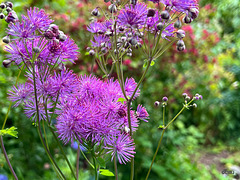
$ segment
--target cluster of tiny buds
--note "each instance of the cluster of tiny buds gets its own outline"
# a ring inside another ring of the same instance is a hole
[[[167,104],[168,99],[165,95],[162,99],[162,102],[156,101],[155,100],[154,106],[157,107],[158,107],[161,103],[164,108]]]
[[[182,96],[183,96],[185,100],[185,104],[187,104],[187,102],[191,100],[190,96],[186,93],[183,93]],[[195,100],[199,100],[203,98],[202,95],[201,95],[197,93],[198,94],[194,94],[196,95],[191,99]],[[188,106],[188,107],[192,107],[191,106],[195,108],[197,108],[197,104],[196,103],[192,103],[194,104]]]
[[[11,2],[5,2],[4,4],[4,2],[0,4],[0,19],[5,19],[5,20],[7,23],[14,22],[19,19],[18,18],[18,17],[16,13],[13,9],[13,3]]]
[[[63,32],[59,30],[58,26],[54,24],[51,24],[48,29],[44,32],[44,37],[50,40],[52,40],[52,39],[57,42],[62,41],[60,42],[64,42],[67,38],[67,37]]]

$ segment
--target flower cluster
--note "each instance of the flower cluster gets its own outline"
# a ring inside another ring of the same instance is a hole
[[[9,24],[6,30],[7,36],[3,38],[3,42],[7,43],[5,50],[10,53],[7,57],[8,58],[2,62],[5,67],[9,67],[12,62],[18,65],[24,63],[27,67],[32,68],[36,65],[38,66],[51,65],[62,65],[64,61],[68,61],[73,62],[77,60],[78,52],[77,53],[78,48],[74,41],[72,40],[61,31],[59,30],[57,25],[51,23],[53,22],[47,14],[41,8],[41,10],[35,7],[29,9],[26,16],[22,14],[21,20],[17,17],[16,13],[12,10],[13,4],[5,3],[7,4],[2,3],[1,8],[3,9],[7,7],[6,11],[8,14],[5,19]],[[4,15],[3,12],[0,15]]]
[[[143,3],[133,3],[122,8],[123,9],[118,8],[118,2],[111,1],[112,3],[108,8],[112,15],[106,16],[107,21],[100,22],[96,19],[88,26],[87,30],[95,35],[92,41],[92,49],[100,55],[103,55],[110,51],[117,53],[121,57],[125,54],[132,57],[132,52],[133,48],[140,48],[148,41],[150,41],[149,37],[149,33],[153,34],[154,38],[160,36],[160,38],[168,40],[170,39],[167,37],[172,37],[176,36],[180,41],[177,45],[177,50],[182,51],[186,48],[182,40],[184,38],[178,35],[178,31],[185,33],[180,29],[182,24],[181,19],[183,23],[191,23],[198,15],[198,4],[196,0],[149,0],[155,3],[161,3],[166,7],[163,9],[157,9],[147,8],[147,4]],[[93,16],[99,17],[101,15],[96,7],[92,12]],[[92,56],[95,53],[91,53]],[[120,9],[119,11],[116,9]]]

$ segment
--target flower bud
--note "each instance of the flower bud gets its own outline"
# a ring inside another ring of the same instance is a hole
[[[177,43],[178,48],[179,47],[181,47],[185,46],[184,42],[181,38]]]
[[[168,20],[170,16],[168,11],[164,10],[166,11],[162,11],[161,14],[161,18],[164,19]]]
[[[64,42],[67,38],[68,37],[64,34],[60,34],[59,37],[59,41]]]
[[[181,29],[179,29],[176,33],[178,38],[181,39],[185,37],[185,31]]]
[[[3,62],[3,66],[6,68],[10,67],[12,61],[10,60],[4,60]]]
[[[147,13],[147,17],[153,17],[155,14],[155,10],[153,9],[148,9]]]
[[[1,3],[0,6],[1,9],[7,8],[6,7],[5,3]]]
[[[90,13],[94,16],[98,16],[96,17],[100,16],[100,12],[99,12],[98,8],[96,8]]]
[[[197,104],[195,102],[192,106],[195,108],[197,108]]]
[[[13,3],[11,2],[6,2],[6,6],[11,8],[12,10],[13,6]]]
[[[154,106],[157,107],[161,104],[160,103],[159,101],[155,101]]]
[[[177,50],[180,51],[186,50],[185,49],[185,45],[183,46],[177,46]]]
[[[174,27],[178,29],[181,28],[182,25],[180,20],[179,19],[174,23]]]
[[[163,30],[164,26],[164,24],[160,22],[160,23],[157,24],[157,29],[159,30]]]
[[[6,16],[2,13],[0,13],[0,19],[4,19],[5,17]]]
[[[94,56],[95,55],[95,51],[94,50],[90,50],[89,53],[90,56]]]
[[[124,27],[122,26],[120,26],[119,29],[120,31],[124,31]]]
[[[10,43],[10,39],[9,36],[5,36],[2,40],[3,42],[7,44]]]
[[[56,36],[55,35],[51,30],[47,30],[46,32],[45,30],[44,37],[48,39],[52,39]]]
[[[132,55],[132,53],[127,53],[126,55],[131,57]]]
[[[190,18],[193,19],[197,18],[199,13],[199,10],[195,8],[191,8],[189,12]]]
[[[38,47],[33,47],[33,52],[38,53],[40,52],[40,48]]]
[[[168,98],[166,96],[161,99],[165,102],[169,101],[168,100]]]
[[[193,21],[192,20],[190,17],[186,16],[183,18],[183,22],[187,24],[189,24]]]
[[[9,7],[7,7],[6,10],[8,13],[13,10]]]
[[[187,93],[183,93],[182,95],[185,99],[188,95]]]
[[[14,22],[19,19],[18,18],[18,17],[15,11],[11,10],[5,18],[5,20],[7,23]]]
[[[130,0],[130,4],[135,5],[137,4],[137,0]]]
[[[191,98],[187,95],[185,98],[185,100],[189,101]]]
[[[111,4],[108,8],[108,10],[112,13],[116,13],[117,12],[117,8],[115,4]]]
[[[107,49],[108,48],[104,47],[102,49],[101,47],[101,51],[103,54],[107,53]]]
[[[129,43],[134,46],[138,43],[137,42],[136,38],[131,38],[129,42],[131,42]]]

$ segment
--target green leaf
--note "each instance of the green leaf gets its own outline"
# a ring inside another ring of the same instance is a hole
[[[107,75],[103,75],[102,78],[105,78],[106,76]]]
[[[114,176],[114,174],[112,172],[107,169],[99,169],[101,175],[108,176]]]
[[[89,52],[86,52],[85,54],[86,56],[89,55]]]
[[[0,130],[0,134],[1,136],[8,135],[18,138],[17,134],[19,133],[16,131],[15,131],[17,128],[13,126],[14,127],[3,129],[4,130]]]
[[[151,61],[150,67],[151,65],[152,67],[155,63],[155,61]]]
[[[126,100],[125,98],[118,98],[117,102],[121,102],[123,105]]]
[[[106,167],[106,164],[104,159],[100,157],[98,157],[97,160],[100,166],[102,167]]]
[[[143,68],[147,67],[148,62],[145,62],[143,66]]]
[[[158,129],[159,128],[160,129],[164,129],[166,127],[163,125],[159,125]]]

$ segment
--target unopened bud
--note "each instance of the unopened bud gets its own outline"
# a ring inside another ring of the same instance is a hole
[[[107,49],[108,48],[104,47],[102,49],[101,47],[101,51],[103,54],[107,53]]]
[[[2,13],[0,13],[0,19],[4,19],[5,17],[6,16]]]
[[[130,4],[135,5],[137,4],[137,0],[130,0]]]
[[[195,108],[197,108],[197,104],[195,102],[192,106]]]
[[[199,10],[195,8],[191,8],[189,14],[190,14],[190,18],[193,19],[197,18],[199,13]]]
[[[190,24],[192,21],[192,19],[186,15],[183,19],[183,22],[187,24]]]
[[[40,52],[40,48],[38,47],[33,47],[33,52],[38,53]]]
[[[131,38],[129,42],[130,42],[130,44],[134,46],[138,43],[136,39],[137,38]]]
[[[5,18],[5,20],[7,23],[14,22],[19,19],[18,18],[18,17],[15,11],[11,10]]]
[[[177,43],[178,48],[179,47],[181,47],[185,46],[184,42],[181,38]]]
[[[157,29],[159,30],[163,30],[164,26],[164,24],[160,22],[160,23],[157,24]]]
[[[6,2],[6,6],[12,8],[13,8],[13,3],[11,2]]]
[[[100,12],[99,12],[98,8],[96,8],[90,13],[94,16],[100,16]]]
[[[13,10],[9,7],[7,7],[6,10],[8,13]]]
[[[164,10],[166,11],[162,11],[161,14],[161,18],[164,19],[168,20],[170,16],[168,11]]]
[[[165,102],[169,101],[168,100],[168,98],[166,96],[161,99]]]
[[[187,93],[183,93],[182,95],[185,99],[188,95]]]
[[[157,107],[161,104],[160,103],[159,101],[155,101],[154,106]]]
[[[183,46],[177,46],[177,50],[180,51],[184,51],[185,49],[185,45]]]
[[[7,8],[6,7],[5,3],[1,3],[0,6],[1,9]]]
[[[176,33],[178,38],[181,39],[185,37],[185,31],[181,29],[179,29]]]
[[[179,27],[180,29],[182,25],[180,20],[179,19],[174,23],[174,27],[179,29]]]
[[[94,50],[90,50],[89,53],[89,55],[94,56],[95,55],[95,51]]]
[[[148,9],[147,13],[147,17],[153,17],[155,14],[155,10],[153,9]]]
[[[9,36],[5,36],[2,40],[3,42],[7,44],[10,43],[10,39]]]
[[[108,10],[112,13],[116,13],[117,12],[117,8],[115,4],[111,4],[108,8]]]
[[[64,34],[60,34],[59,37],[59,41],[64,42],[67,38],[68,37]]]
[[[12,61],[10,60],[4,60],[3,62],[3,66],[6,68],[10,67]]]

